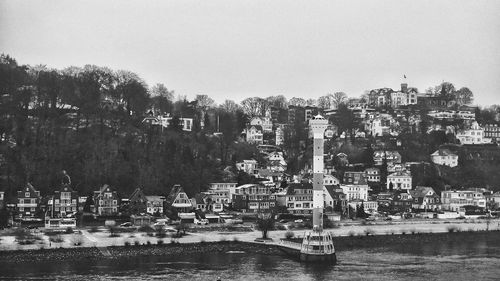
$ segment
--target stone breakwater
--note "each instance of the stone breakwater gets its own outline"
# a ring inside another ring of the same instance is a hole
[[[4,251],[0,252],[0,263],[22,263],[42,261],[56,262],[61,261],[79,261],[83,259],[115,259],[139,256],[170,256],[189,255],[205,253],[224,253],[232,251],[243,251],[250,254],[284,255],[277,245],[273,244],[232,241],[223,241],[219,242],[180,243],[156,245],[145,245],[111,246],[104,249],[81,247],[83,248],[68,248],[28,250]],[[343,250],[362,248],[418,246],[429,242],[458,243],[464,243],[481,240],[486,241],[500,239],[500,231],[492,231],[488,232],[465,232],[443,233],[419,233],[400,235],[379,235],[336,237],[334,241],[336,250],[340,256]]]

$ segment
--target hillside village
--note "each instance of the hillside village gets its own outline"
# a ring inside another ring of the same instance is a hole
[[[148,224],[162,217],[185,222],[217,222],[268,213],[282,219],[308,219],[312,211],[312,149],[308,121],[318,113],[329,120],[329,127],[325,133],[324,188],[325,218],[330,220],[357,219],[457,218],[489,215],[500,208],[500,150],[497,143],[500,138],[500,107],[481,108],[472,105],[473,93],[467,88],[456,89],[448,81],[422,92],[403,81],[398,89],[385,88],[369,90],[356,99],[339,92],[312,99],[293,98],[288,101],[282,96],[244,99],[240,105],[228,100],[218,107],[207,95],[200,95],[192,102],[183,97],[174,102],[173,93],[160,84],[150,89],[136,75],[92,66],[61,71],[17,65],[14,59],[2,55],[1,89],[0,204],[2,227],[21,221],[43,221],[54,227],[76,226],[77,220],[104,218],[127,218],[134,224]]]

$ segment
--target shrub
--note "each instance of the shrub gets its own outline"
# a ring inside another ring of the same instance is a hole
[[[457,232],[459,231],[457,226],[453,225],[449,226],[448,225],[447,229],[449,233]]]
[[[70,234],[74,233],[73,229],[71,227],[67,227],[69,228],[66,228],[65,232],[66,234]]]
[[[279,230],[286,230],[287,228],[283,225],[278,225],[275,227]]]
[[[203,237],[200,239],[200,243],[205,243],[206,241]],[[174,239],[170,240],[173,241],[174,241]]]
[[[415,230],[417,229],[414,229],[414,228],[410,230],[410,233],[413,234],[413,235],[419,233]]]
[[[404,231],[403,229],[401,232],[402,235],[405,235],[406,233],[405,229]]]
[[[239,241],[238,237],[234,236],[236,237],[233,237],[233,242],[238,242]]]
[[[145,243],[149,246],[151,245],[151,242],[149,240]]]
[[[131,245],[129,241],[125,241],[124,244],[125,247],[127,247]]]
[[[134,243],[135,246],[139,246],[140,244],[141,243],[137,240],[135,240]]]
[[[164,241],[160,239],[157,241],[157,245],[163,245]]]
[[[348,232],[348,235],[351,237],[355,236],[355,232],[351,230],[351,231]]]
[[[289,230],[290,231],[286,231],[285,233],[285,237],[286,239],[290,239],[294,237],[295,236],[294,232],[293,232]]]

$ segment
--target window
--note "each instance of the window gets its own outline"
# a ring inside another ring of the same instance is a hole
[[[30,197],[30,193],[29,192],[25,192],[25,197]]]

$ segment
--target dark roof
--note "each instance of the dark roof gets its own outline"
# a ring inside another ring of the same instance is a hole
[[[293,195],[296,188],[297,189],[313,189],[313,187],[311,183],[303,182],[299,183],[292,183],[288,184],[287,191],[287,195]]]
[[[177,184],[173,186],[168,195],[166,198],[166,202],[170,203],[170,204],[174,202],[177,197],[179,193],[183,192],[185,193],[182,186]]]

